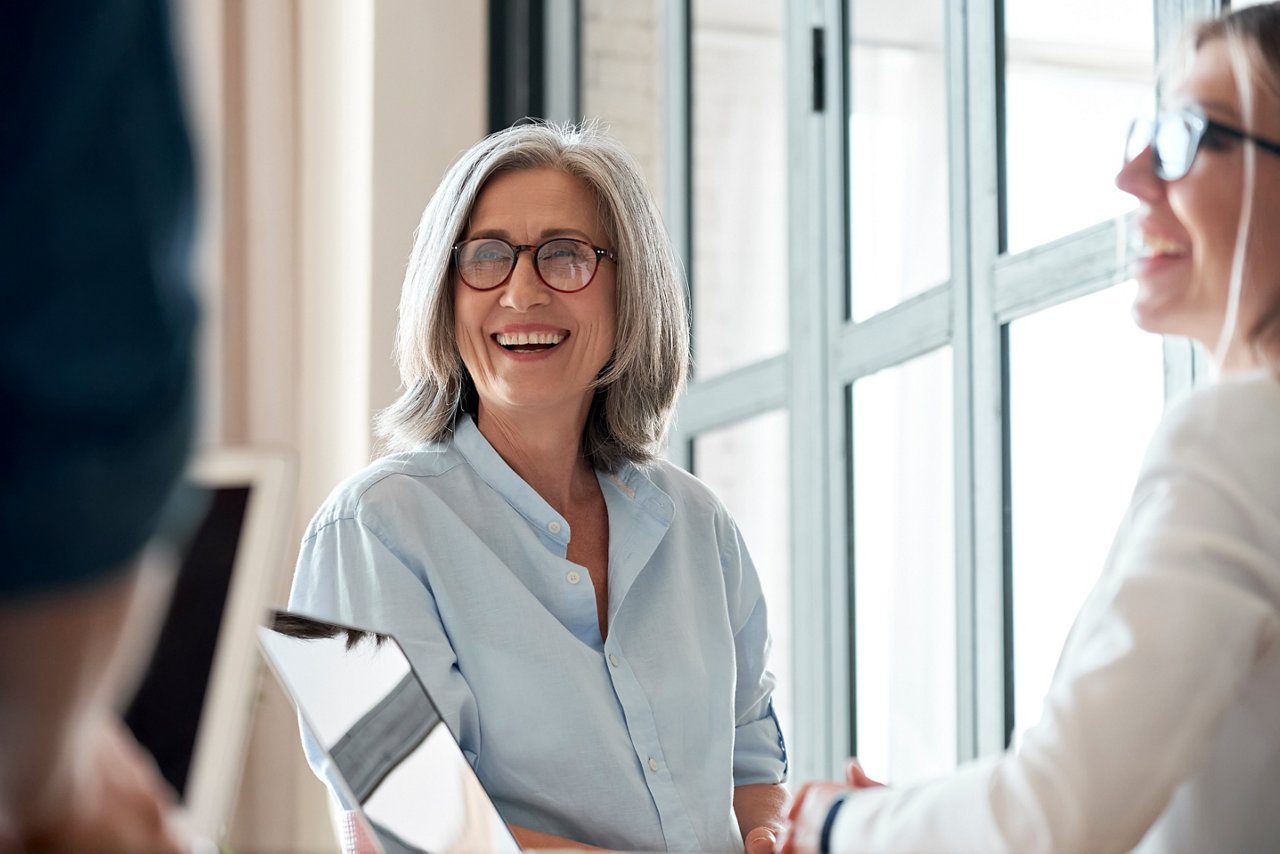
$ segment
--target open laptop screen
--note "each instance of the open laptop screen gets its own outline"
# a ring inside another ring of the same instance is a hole
[[[179,796],[177,820],[193,835],[217,841],[225,838],[240,778],[260,669],[255,649],[254,629],[274,600],[283,596],[291,568],[284,551],[292,536],[295,466],[290,453],[255,449],[218,449],[202,451],[191,464],[187,480],[209,494],[203,518],[178,559],[179,569],[151,659],[124,719],[141,743],[155,756],[160,771]]]
[[[384,851],[465,851],[512,852],[520,850],[394,638],[291,614],[277,613],[270,626],[258,629],[261,648],[297,709],[311,741],[307,748],[312,766],[344,809],[362,812]]]
[[[212,488],[205,515],[182,559],[168,611],[159,634],[153,656],[137,692],[124,719],[139,741],[150,750],[161,772],[183,801],[187,793],[188,779],[218,641],[250,493],[249,486]]]

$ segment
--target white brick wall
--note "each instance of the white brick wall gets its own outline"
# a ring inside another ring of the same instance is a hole
[[[663,0],[584,0],[582,28],[582,107],[584,117],[600,119],[608,125],[611,132],[637,159],[659,204],[664,205],[665,184],[663,78]]]

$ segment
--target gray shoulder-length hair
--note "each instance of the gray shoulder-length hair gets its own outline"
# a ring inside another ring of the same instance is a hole
[[[551,166],[583,181],[598,200],[600,220],[617,258],[615,347],[611,358],[598,377],[582,441],[582,451],[596,469],[615,472],[625,461],[644,466],[654,460],[665,437],[677,397],[683,387],[689,367],[689,333],[682,276],[659,213],[634,159],[595,122],[578,125],[526,124],[494,133],[467,150],[446,174],[425,209],[417,230],[401,295],[395,353],[403,387],[401,397],[377,416],[375,424],[385,451],[401,450],[424,441],[444,440],[461,411],[475,407],[476,389],[462,362],[455,336],[453,246],[461,239],[480,190],[494,174]]]

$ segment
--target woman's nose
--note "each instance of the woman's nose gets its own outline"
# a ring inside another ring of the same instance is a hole
[[[499,304],[517,311],[526,311],[536,306],[545,304],[550,301],[549,289],[542,281],[536,269],[532,252],[522,252],[517,255],[512,273],[503,288]]]
[[[1155,171],[1153,146],[1148,145],[1121,168],[1115,179],[1115,184],[1119,189],[1132,195],[1145,202],[1151,202],[1164,194],[1164,182],[1159,179]]]

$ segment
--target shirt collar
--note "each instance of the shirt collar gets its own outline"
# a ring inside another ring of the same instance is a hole
[[[479,430],[470,414],[462,412],[455,423],[453,445],[482,480],[497,492],[536,529],[551,540],[567,547],[570,532],[567,521],[558,513],[505,462]],[[664,528],[671,523],[674,513],[674,504],[669,496],[633,465],[626,462],[617,473],[597,473],[603,484],[610,484],[638,510],[650,516]]]
[[[642,472],[627,462],[618,472],[600,475],[602,482],[610,483],[640,510],[646,513],[663,525],[669,525],[674,515],[674,504],[671,498]]]
[[[569,528],[566,520],[558,513],[505,462],[479,430],[470,414],[461,413],[454,424],[453,445],[481,479],[497,492],[536,529],[544,536],[566,548],[569,541]]]

